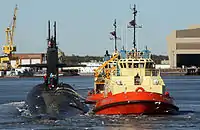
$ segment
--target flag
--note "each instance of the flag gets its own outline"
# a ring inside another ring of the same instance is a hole
[[[135,20],[133,20],[128,23],[132,26],[135,26],[136,24]]]
[[[114,31],[109,33],[113,36],[116,36],[116,32]]]

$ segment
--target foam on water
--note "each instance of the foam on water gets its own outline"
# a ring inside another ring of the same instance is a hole
[[[25,108],[25,101],[22,101],[18,102],[13,102],[2,104],[0,105],[0,109],[1,113],[0,114],[3,115],[8,115],[6,114],[14,115],[27,116],[31,116],[30,111]]]
[[[3,106],[9,106],[22,107],[25,103],[25,101],[22,101],[18,102],[13,102],[2,104],[0,104],[0,108]]]

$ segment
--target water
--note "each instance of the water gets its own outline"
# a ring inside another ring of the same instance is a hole
[[[174,97],[177,104],[180,109],[180,115],[148,116],[144,115],[140,116],[128,115],[130,116],[97,116],[89,114],[83,115],[78,115],[75,117],[67,118],[64,120],[57,120],[37,119],[29,117],[26,112],[20,112],[27,94],[30,89],[35,85],[42,82],[41,78],[12,79],[0,79],[0,129],[64,129],[74,129],[79,130],[83,129],[88,130],[92,129],[99,130],[144,130],[142,129],[155,130],[200,130],[200,76],[170,76],[166,77],[163,77],[168,90],[173,97]],[[78,90],[78,92],[84,96],[86,96],[88,89],[93,87],[93,77],[67,77],[65,78],[61,78],[62,81],[70,84],[74,86],[74,88]]]

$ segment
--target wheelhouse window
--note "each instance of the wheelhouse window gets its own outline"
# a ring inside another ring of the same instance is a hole
[[[128,68],[134,68],[132,66],[133,64],[132,63],[128,63]]]
[[[121,63],[120,62],[120,67],[123,68],[123,64]]]
[[[144,68],[144,63],[140,63],[140,68]]]
[[[146,68],[153,68],[153,62],[147,62],[146,64]]]
[[[138,68],[139,67],[139,63],[134,63],[134,68]]]
[[[123,63],[124,67],[125,69],[126,67],[126,63]]]

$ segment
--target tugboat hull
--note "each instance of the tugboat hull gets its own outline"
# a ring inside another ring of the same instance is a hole
[[[87,98],[86,99],[86,103],[89,104],[94,104],[99,100],[103,98],[103,94],[99,93],[101,94],[89,94]]]
[[[122,114],[124,115],[133,114],[175,114],[177,113],[179,109],[174,103],[173,98],[169,97],[170,96],[162,95],[157,93],[145,92],[130,92],[126,93],[122,93],[110,96],[107,97],[98,101],[93,111],[97,114],[102,115],[116,115]]]
[[[102,93],[93,94],[91,93],[90,95],[90,91],[87,97],[85,102],[88,104],[94,104],[99,100],[104,98],[104,94]],[[113,95],[110,93],[108,93],[108,96]]]

